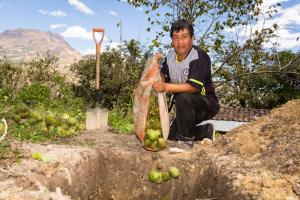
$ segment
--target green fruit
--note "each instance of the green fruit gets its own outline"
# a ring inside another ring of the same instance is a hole
[[[15,110],[15,113],[22,113],[30,110],[26,107],[21,105],[17,105],[14,110]]]
[[[171,177],[170,178],[170,173],[168,172],[163,172],[161,173],[162,179],[164,182],[168,181]]]
[[[162,176],[161,172],[159,172],[153,169],[149,174],[149,180],[154,183],[160,183],[164,180],[162,180]]]
[[[80,131],[84,131],[86,128],[85,124],[81,123],[77,125],[77,130]]]
[[[64,130],[68,130],[69,128],[70,127],[66,124],[62,124],[61,126]]]
[[[151,140],[147,138],[144,140],[144,146],[147,147],[151,146]]]
[[[34,128],[36,128],[38,130],[44,131],[48,131],[47,126],[45,121],[40,121],[42,122],[37,122],[39,123],[35,124]]]
[[[179,169],[176,167],[170,167],[169,170],[170,175],[174,178],[178,178],[180,175]]]
[[[49,126],[48,130],[49,128],[49,132],[53,133],[57,132],[57,128],[54,126]]]
[[[37,123],[37,120],[35,118],[31,118],[27,121],[29,125],[33,125]]]
[[[158,130],[148,129],[147,132],[148,138],[152,141],[153,141],[157,140],[160,134],[160,130]]]
[[[68,135],[75,135],[76,134],[76,130],[74,128],[70,128],[68,131]]]
[[[162,149],[166,147],[166,143],[164,139],[163,138],[159,138],[158,141],[158,147]]]
[[[48,125],[55,125],[57,122],[55,114],[51,113],[50,113],[46,115],[45,120]]]
[[[63,113],[62,118],[63,119],[69,119],[70,117],[67,113]]]
[[[19,115],[14,115],[13,118],[14,122],[19,123],[21,119],[21,116]]]
[[[42,161],[42,155],[39,153],[37,152],[32,154],[32,158],[38,160]]]
[[[66,136],[67,134],[66,130],[61,127],[58,127],[57,130],[58,135],[62,136]]]
[[[69,119],[68,117],[67,123],[72,126],[76,125],[77,121],[74,117],[70,117]]]
[[[21,118],[24,119],[28,118],[30,116],[30,112],[29,111],[25,111],[25,112],[20,113]]]
[[[37,120],[35,121],[42,121],[43,119],[42,114],[41,113],[37,111],[33,111],[31,114],[31,117],[35,119]]]
[[[158,143],[159,142],[155,141],[151,144],[151,149],[154,151],[158,151],[159,150]]]

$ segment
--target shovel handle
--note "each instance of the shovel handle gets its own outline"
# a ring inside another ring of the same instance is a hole
[[[102,28],[94,28],[92,29],[93,33],[93,37],[95,44],[100,46],[104,37],[104,34],[105,30]],[[95,33],[103,33],[103,34],[100,34],[103,36],[101,37],[99,42],[97,42],[95,35]]]

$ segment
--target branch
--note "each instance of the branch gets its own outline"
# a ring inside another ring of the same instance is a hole
[[[237,77],[239,77],[253,74],[257,74],[270,73],[278,73],[283,74],[281,73],[288,74],[293,74],[300,75],[300,73],[294,72],[288,72],[274,71],[261,71],[257,72],[253,72],[241,74]]]
[[[287,64],[279,69],[280,70],[282,70],[290,66],[295,60],[299,58],[299,55],[298,55]]]

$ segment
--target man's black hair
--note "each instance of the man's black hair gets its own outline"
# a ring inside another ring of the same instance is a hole
[[[189,32],[191,37],[195,36],[194,35],[194,32],[193,25],[184,19],[180,19],[176,21],[172,24],[170,34],[171,39],[175,30],[175,32],[177,32],[184,29],[185,27]]]

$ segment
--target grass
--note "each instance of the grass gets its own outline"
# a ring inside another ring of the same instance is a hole
[[[113,110],[109,112],[108,119],[108,124],[111,128],[117,132],[122,133],[129,134],[133,133],[134,124],[133,115],[132,113],[126,114],[122,114],[122,112],[118,109],[113,109]]]

